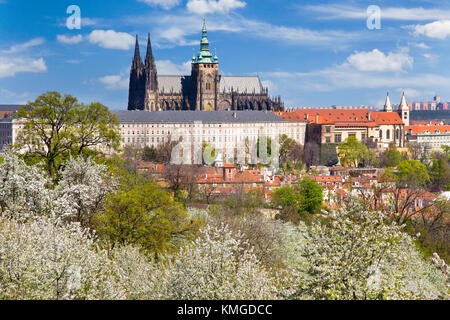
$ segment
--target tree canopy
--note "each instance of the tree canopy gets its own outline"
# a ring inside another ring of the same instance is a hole
[[[35,157],[45,160],[47,172],[52,176],[57,172],[63,162],[73,155],[78,155],[89,153],[89,149],[110,148],[117,150],[120,144],[120,136],[118,130],[118,122],[116,116],[111,113],[106,106],[99,103],[93,103],[87,106],[79,103],[77,99],[70,95],[62,95],[57,92],[47,92],[38,97],[35,101],[21,107],[15,116],[19,121],[23,121],[23,128],[18,135],[16,146],[20,151],[25,151],[28,156]]]

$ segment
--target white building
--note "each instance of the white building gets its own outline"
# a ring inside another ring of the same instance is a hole
[[[442,151],[441,146],[450,146],[450,125],[414,125],[406,127],[408,142],[416,142],[421,145],[428,148],[432,151]]]
[[[269,137],[276,142],[280,135],[285,134],[303,146],[305,142],[306,121],[287,121],[271,112],[259,111],[216,111],[212,112],[198,111],[164,111],[156,112],[134,111],[113,111],[119,120],[122,139],[121,146],[133,145],[156,147],[170,140],[175,142],[182,136],[182,145],[187,150],[191,148],[201,150],[202,142],[210,144],[216,149],[217,153],[222,155],[223,161],[230,162],[237,158],[244,157],[256,152],[256,146],[258,142],[258,137]]]

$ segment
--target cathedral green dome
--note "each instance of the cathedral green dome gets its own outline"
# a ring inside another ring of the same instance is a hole
[[[216,55],[213,59],[212,54],[209,49],[209,41],[207,37],[207,31],[206,27],[205,18],[203,22],[202,34],[202,38],[200,44],[200,51],[195,59],[193,59],[193,63],[199,64],[206,63],[218,63],[218,59]]]

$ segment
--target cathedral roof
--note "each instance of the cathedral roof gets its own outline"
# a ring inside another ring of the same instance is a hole
[[[221,76],[220,87],[220,92],[231,92],[231,89],[236,92],[241,93],[246,93],[250,94],[254,92],[258,94],[262,93],[263,89],[262,85],[258,76]]]
[[[188,86],[190,83],[190,76],[183,76],[173,75],[175,76],[167,75],[159,75],[157,76],[158,80],[158,83],[159,91],[162,92],[168,93],[172,91],[175,93],[182,93],[183,86]]]
[[[234,92],[241,93],[246,93],[251,94],[255,91],[255,94],[260,94],[264,91],[259,77],[255,76],[221,76],[220,85],[220,92],[224,91],[227,93],[231,92],[231,88]],[[162,92],[168,93],[172,91],[175,93],[181,93],[184,86],[186,90],[189,90],[189,86],[191,78],[190,76],[178,76],[162,75],[158,75],[158,81],[159,91]]]
[[[182,123],[199,121],[206,122],[211,122],[215,123],[220,122],[250,123],[257,122],[285,122],[287,121],[271,112],[257,111],[158,111],[154,112],[144,111],[118,111],[112,110],[111,112],[117,116],[119,123],[153,123],[151,122],[167,123],[182,122]],[[236,117],[232,116],[236,113]]]

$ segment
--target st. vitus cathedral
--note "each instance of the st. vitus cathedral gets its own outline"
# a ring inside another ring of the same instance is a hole
[[[199,54],[192,58],[191,76],[167,75],[158,75],[152,50],[150,36],[148,38],[145,66],[141,59],[139,48],[138,39],[136,38],[135,54],[133,60],[130,76],[128,110],[166,111],[171,110],[267,110],[277,111],[282,110],[283,104],[280,97],[272,99],[268,94],[268,89],[263,87],[258,76],[224,76],[219,74],[219,67],[218,58],[210,53],[206,26],[204,22]]]

